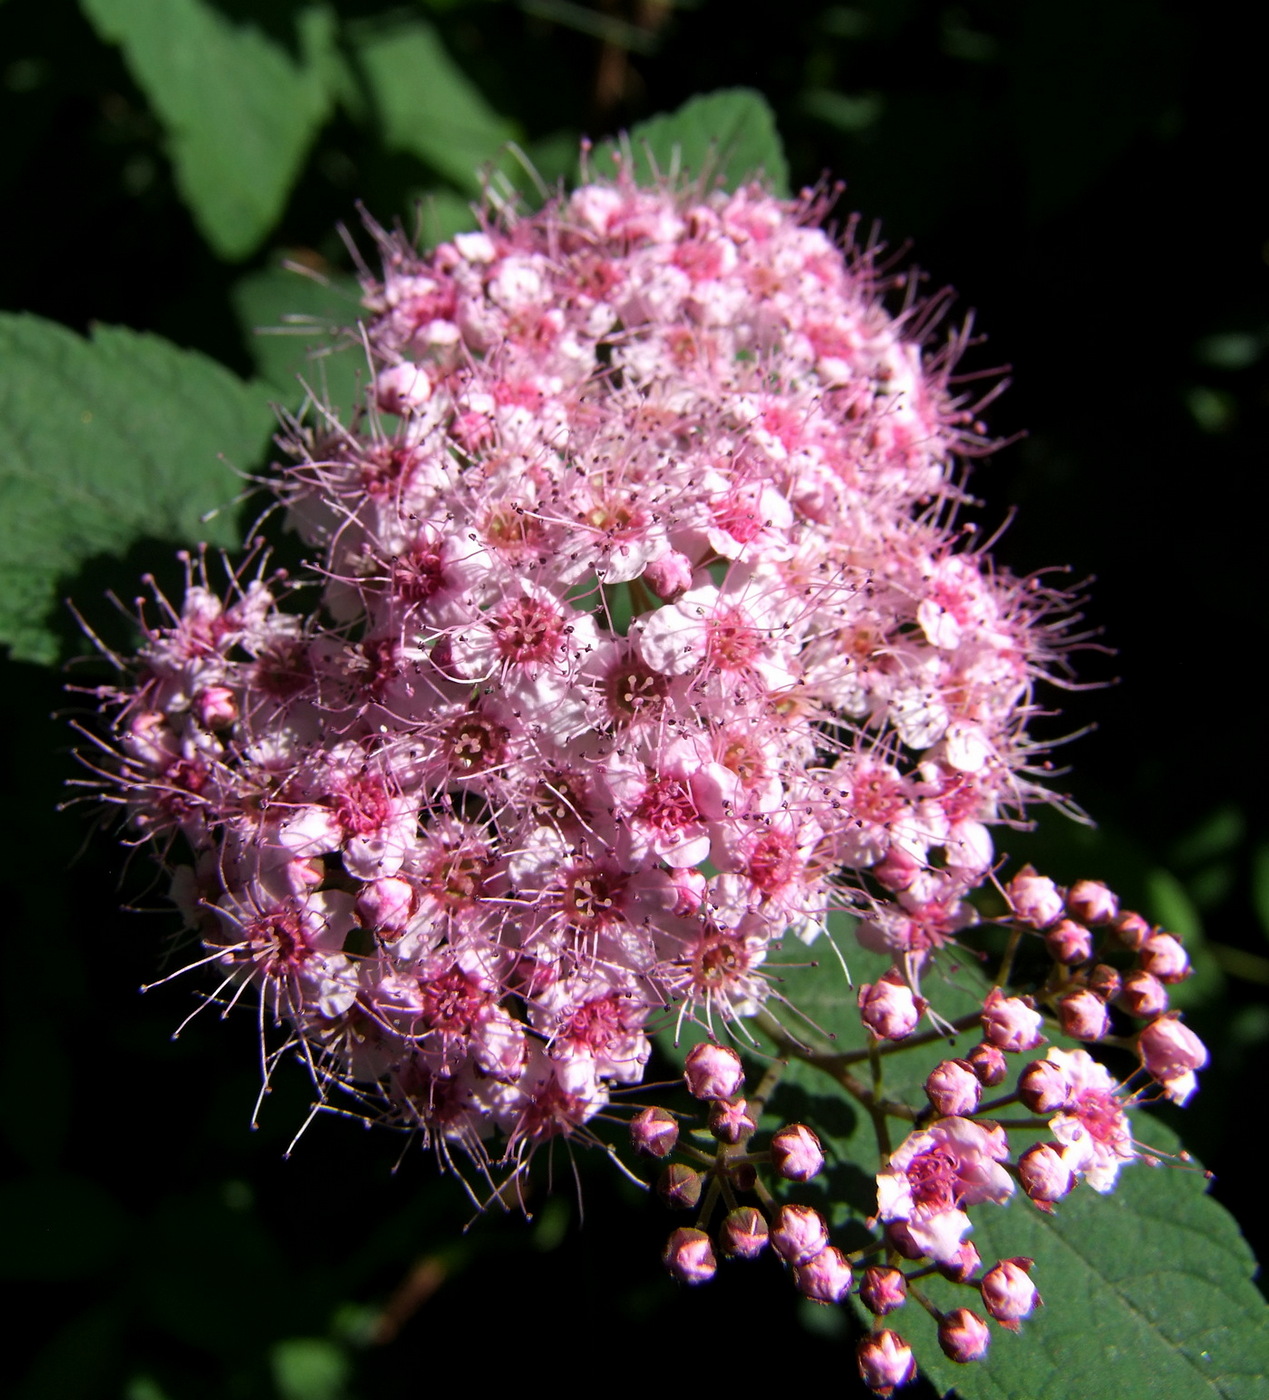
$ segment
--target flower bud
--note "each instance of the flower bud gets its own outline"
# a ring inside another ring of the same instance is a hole
[[[645,567],[642,577],[656,597],[663,602],[671,603],[691,587],[693,572],[691,560],[678,551],[672,550],[650,561]]]
[[[925,1246],[917,1242],[905,1221],[897,1220],[887,1223],[885,1232],[887,1245],[903,1258],[912,1261],[923,1259],[926,1254]]]
[[[417,365],[406,362],[386,368],[377,375],[374,387],[377,406],[384,412],[399,416],[405,416],[423,407],[431,396],[431,384],[426,371]]]
[[[783,1260],[795,1266],[808,1261],[828,1246],[827,1225],[822,1215],[811,1207],[793,1204],[781,1206],[771,1227],[770,1238],[772,1247]]]
[[[729,1099],[735,1096],[742,1086],[744,1077],[740,1056],[735,1050],[709,1042],[701,1042],[690,1051],[685,1061],[684,1078],[690,1093],[700,1100]]]
[[[648,1107],[637,1114],[630,1124],[631,1141],[635,1151],[641,1155],[658,1159],[668,1156],[677,1144],[679,1133],[678,1121],[667,1111],[656,1107]]]
[[[873,877],[886,889],[893,893],[898,893],[909,888],[923,868],[922,863],[915,857],[900,847],[892,846],[882,860],[870,868],[868,873]]]
[[[993,988],[986,999],[981,1019],[985,1039],[1002,1051],[1017,1053],[1034,1049],[1045,1039],[1041,1033],[1042,1016],[1027,999],[1016,997],[1005,997],[999,988]]]
[[[955,1251],[949,1257],[936,1261],[939,1273],[953,1282],[963,1282],[973,1276],[981,1266],[982,1261],[978,1250],[971,1241],[965,1240],[960,1243]]]
[[[1104,1002],[1112,1002],[1119,994],[1122,984],[1122,978],[1115,968],[1107,964],[1099,963],[1092,970],[1088,977],[1088,989]]]
[[[416,892],[408,882],[396,877],[382,877],[366,883],[358,894],[356,903],[357,915],[364,927],[375,932],[396,934],[404,930],[410,919]]]
[[[684,1284],[696,1285],[706,1282],[713,1277],[718,1267],[709,1236],[701,1230],[684,1227],[675,1230],[670,1236],[662,1256],[663,1263],[672,1277]]]
[[[761,1211],[753,1207],[737,1207],[724,1217],[719,1228],[719,1243],[724,1253],[728,1256],[748,1259],[754,1258],[767,1247],[769,1240],[769,1227]]]
[[[989,1314],[1004,1326],[1016,1331],[1020,1322],[1042,1301],[1028,1275],[1034,1261],[1023,1256],[998,1262],[985,1276],[980,1286],[984,1304]]]
[[[1038,875],[1032,866],[1026,865],[1010,882],[1005,891],[1016,921],[1036,929],[1045,929],[1062,917],[1064,902],[1058,888],[1051,879]]]
[[[905,1038],[915,1030],[927,1003],[913,992],[898,972],[891,970],[883,975],[876,983],[861,986],[858,993],[858,1003],[862,1022],[879,1038],[897,1040]]]
[[[965,1057],[965,1061],[985,1088],[998,1087],[1007,1078],[1009,1070],[1008,1064],[1002,1051],[994,1045],[985,1042],[972,1047]]]
[[[980,1360],[986,1355],[990,1342],[990,1333],[986,1323],[969,1309],[960,1308],[944,1316],[940,1321],[938,1329],[938,1340],[943,1351],[952,1361],[962,1364]]]
[[[1067,966],[1074,966],[1086,961],[1092,956],[1093,940],[1088,928],[1070,918],[1059,919],[1045,934],[1045,942],[1051,957],[1057,962]]]
[[[1034,1061],[1023,1070],[1018,1082],[1018,1092],[1020,1100],[1030,1111],[1040,1114],[1054,1113],[1067,1105],[1073,1090],[1070,1074],[1061,1064],[1050,1060]]]
[[[746,1099],[737,1097],[732,1099],[716,1099],[711,1102],[708,1117],[709,1130],[716,1140],[734,1146],[756,1130],[755,1120],[748,1112]]]
[[[1103,882],[1091,880],[1079,880],[1067,892],[1066,907],[1071,916],[1082,923],[1094,927],[1110,923],[1118,916],[1119,906],[1117,897]]]
[[[888,1396],[896,1388],[910,1383],[916,1376],[916,1363],[911,1349],[897,1333],[887,1329],[865,1338],[857,1346],[857,1360],[861,1378],[877,1395]]]
[[[773,1135],[770,1146],[772,1166],[778,1175],[787,1180],[801,1183],[811,1179],[822,1169],[825,1160],[819,1137],[805,1124],[795,1123],[781,1128]]]
[[[1183,1106],[1197,1089],[1197,1082],[1194,1072],[1208,1064],[1208,1052],[1202,1041],[1177,1019],[1175,1013],[1157,1019],[1143,1029],[1138,1040],[1138,1051],[1147,1072],[1162,1085],[1168,1098]]]
[[[1061,1199],[1071,1191],[1075,1184],[1075,1176],[1057,1149],[1049,1143],[1038,1143],[1027,1149],[1018,1160],[1018,1173],[1024,1192],[1040,1209],[1051,1212],[1053,1202]]]
[[[794,1285],[802,1295],[812,1301],[827,1304],[840,1302],[849,1292],[852,1280],[852,1269],[842,1252],[836,1247],[828,1246],[805,1263],[794,1267],[793,1272]]]
[[[233,690],[224,686],[209,686],[196,695],[193,702],[193,709],[198,723],[204,728],[217,731],[230,728],[237,720],[239,715],[238,701]]]
[[[898,1269],[881,1266],[871,1266],[863,1271],[859,1292],[859,1298],[864,1307],[876,1315],[883,1316],[903,1306],[907,1300],[907,1287],[905,1278]]]
[[[699,1202],[702,1192],[702,1175],[684,1164],[677,1163],[666,1166],[658,1179],[656,1189],[664,1204],[671,1209],[694,1209]]]
[[[1169,994],[1165,986],[1152,974],[1138,970],[1125,975],[1117,1003],[1129,1015],[1144,1019],[1157,1017],[1167,1010],[1169,1003]]]
[[[1109,1014],[1106,1004],[1091,991],[1086,989],[1069,993],[1060,998],[1058,1004],[1058,1017],[1064,1033],[1079,1040],[1094,1041],[1102,1039],[1109,1031]]]
[[[976,1112],[981,1099],[982,1086],[972,1067],[965,1060],[942,1060],[932,1071],[925,1082],[925,1092],[931,1104],[941,1117],[970,1117]]]
[[[1175,983],[1186,979],[1191,973],[1189,959],[1182,944],[1174,936],[1164,933],[1155,933],[1148,938],[1140,949],[1138,955],[1141,968],[1165,983]]]
[[[1119,943],[1134,953],[1139,950],[1150,936],[1152,932],[1151,926],[1140,914],[1133,911],[1123,911],[1112,923],[1112,932]]]

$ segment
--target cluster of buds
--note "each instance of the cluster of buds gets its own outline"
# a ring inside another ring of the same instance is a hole
[[[309,1067],[320,1103],[339,1091],[365,1115],[418,1132],[444,1156],[520,1172],[539,1145],[562,1135],[586,1142],[614,1094],[642,1082],[655,1025],[696,1021],[716,1039],[773,1005],[769,956],[788,938],[815,944],[833,910],[853,914],[860,943],[890,963],[858,996],[871,1051],[948,1031],[920,984],[980,918],[968,896],[994,877],[993,829],[1052,797],[1037,781],[1034,686],[1065,678],[1070,597],[996,567],[970,526],[954,527],[966,461],[992,446],[953,373],[966,333],[933,340],[945,299],[924,302],[867,247],[822,231],[823,195],[782,202],[755,183],[730,193],[667,183],[641,190],[620,170],[526,214],[502,207],[428,256],[374,225],[382,270],[363,268],[366,399],[347,423],[322,406],[279,439],[289,458],[268,485],[313,557],[300,579],[269,571],[263,548],[215,588],[203,557],[188,561],[184,602],[140,606],[143,646],[97,694],[112,729],[90,760],[102,793],[172,871],[172,896],[218,975],[221,1004],[254,994]],[[1085,1051],[1050,1049],[1002,1099],[1050,1116],[1054,1140],[1007,1167],[1009,1142],[980,1097],[1045,1038],[1046,1014],[1078,1041],[1106,1041],[1113,1013],[1145,1021],[1136,1039],[1146,1077],[1183,1103],[1205,1052],[1167,1008],[1167,984],[1186,974],[1185,952],[1089,881],[1064,891],[1027,869],[1009,885],[1012,938],[1041,940],[1053,967],[1026,998],[994,986],[981,1009],[982,1044],[936,1068],[912,1135],[883,1161],[877,1210],[887,1252],[978,1286],[989,1315],[1016,1324],[1018,1260],[978,1275],[966,1209],[1010,1196],[1016,1175],[1042,1206],[1081,1176],[1102,1191],[1133,1152],[1120,1089]],[[795,1184],[817,1172],[823,1156],[810,1127],[786,1126],[757,1160],[746,1147],[756,1125],[732,1053],[714,1043],[687,1070],[718,1149],[708,1162],[667,1164],[661,1194],[676,1206],[727,1211],[716,1239],[725,1255],[776,1250],[806,1297],[836,1302],[857,1282],[816,1213],[762,1196],[758,1165]],[[902,1381],[911,1352],[886,1329],[867,1341],[860,1366],[879,1392]],[[675,1232],[666,1262],[690,1283],[715,1269],[714,1240],[700,1227]],[[964,1308],[940,1320],[945,1350],[963,1360],[985,1348],[985,1323]],[[677,1120],[651,1109],[634,1120],[638,1150],[662,1158],[676,1148]],[[863,1297],[891,1298],[871,1268]]]

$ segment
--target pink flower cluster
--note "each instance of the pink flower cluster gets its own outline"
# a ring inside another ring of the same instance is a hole
[[[393,1121],[485,1160],[496,1133],[512,1162],[549,1137],[576,1132],[645,1069],[649,1021],[668,1009],[719,1029],[767,1000],[766,959],[787,933],[811,944],[834,906],[861,914],[863,942],[892,952],[897,972],[869,1001],[879,1026],[923,1010],[900,1004],[928,958],[975,917],[964,900],[993,866],[992,827],[1044,796],[1030,778],[1032,685],[1060,666],[1065,600],[1035,581],[1010,578],[954,522],[964,461],[989,445],[951,374],[964,337],[929,344],[941,302],[884,309],[882,292],[905,287],[874,255],[819,229],[816,197],[783,203],[755,185],[731,193],[639,188],[622,179],[588,184],[533,215],[506,215],[425,255],[376,228],[384,271],[363,276],[372,382],[360,413],[289,430],[290,461],[271,485],[314,558],[305,580],[240,570],[219,594],[195,567],[181,608],[161,602],[126,682],[102,695],[114,714],[113,756],[99,765],[134,829],[177,869],[173,892],[222,977],[222,1000],[254,987],[306,1056],[322,1096],[340,1086]],[[979,1151],[975,1191],[1003,1192],[991,1143]]]

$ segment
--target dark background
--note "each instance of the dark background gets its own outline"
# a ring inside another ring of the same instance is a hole
[[[452,56],[530,139],[606,133],[717,87],[753,85],[773,104],[796,187],[828,173],[849,183],[840,211],[860,210],[927,270],[931,291],[950,283],[989,340],[969,353],[971,368],[1008,364],[1014,385],[990,412],[994,431],[1019,438],[974,473],[988,530],[1019,509],[994,553],[1015,572],[1070,565],[1072,581],[1096,574],[1085,614],[1108,648],[1076,658],[1082,680],[1119,683],[1051,698],[1063,715],[1041,725],[1051,737],[1098,726],[1058,753],[1074,770],[1060,781],[1100,823],[1095,834],[1056,818],[1008,846],[1061,878],[1108,877],[1153,918],[1189,928],[1200,970],[1187,1014],[1215,1052],[1199,1101],[1176,1120],[1257,1243],[1260,1182],[1240,1127],[1266,1066],[1269,872],[1263,703],[1266,421],[1269,416],[1269,227],[1263,195],[1267,148],[1262,55],[1227,0],[1197,6],[1151,0],[821,4],[782,0],[761,29],[740,27],[727,0],[580,6],[440,0],[418,8],[439,25]],[[256,1133],[247,1129],[258,1080],[252,1018],[200,1016],[174,1044],[168,1036],[194,1003],[180,983],[139,998],[136,987],[154,977],[171,917],[117,912],[124,902],[161,912],[161,888],[82,812],[54,810],[73,767],[58,674],[5,661],[0,669],[5,739],[5,1046],[0,1274],[13,1284],[20,1341],[1,1364],[25,1397],[363,1396],[434,1384],[436,1359],[456,1351],[480,1373],[545,1362],[544,1386],[646,1357],[653,1385],[693,1363],[727,1374],[756,1334],[851,1373],[841,1314],[803,1312],[774,1266],[730,1271],[690,1296],[661,1278],[655,1256],[672,1221],[601,1162],[584,1162],[583,1229],[566,1152],[555,1157],[558,1192],[533,1220],[485,1218],[461,1236],[471,1207],[414,1147],[393,1174],[402,1143],[332,1117],[317,1120],[289,1162],[281,1157],[308,1103],[301,1072],[282,1073]],[[385,221],[437,176],[341,114],[324,131],[269,247],[245,265],[217,262],[178,201],[156,121],[121,63],[66,0],[0,4],[1,309],[29,310],[82,330],[99,320],[157,332],[251,373],[251,344],[232,314],[232,285],[283,248],[342,265],[334,228],[360,198]],[[166,541],[93,566],[64,586],[91,611],[107,586],[131,597],[137,575],[171,555]],[[222,11],[286,36],[290,5],[224,0]],[[584,32],[587,15],[624,21],[633,50]],[[340,0],[340,16],[376,15],[385,7]]]

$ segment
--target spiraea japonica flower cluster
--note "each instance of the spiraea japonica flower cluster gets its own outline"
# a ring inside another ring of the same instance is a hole
[[[200,562],[178,607],[159,597],[143,614],[145,640],[123,683],[102,691],[114,734],[94,763],[131,826],[174,870],[173,894],[219,977],[220,1000],[256,997],[309,1063],[317,1088],[474,1160],[518,1169],[543,1141],[580,1136],[618,1090],[642,1081],[653,1027],[696,1021],[721,1043],[739,1020],[780,1005],[774,955],[823,940],[830,910],[851,911],[863,946],[888,955],[891,969],[857,993],[873,1045],[946,1028],[923,975],[978,917],[967,896],[993,878],[993,829],[1046,798],[1030,722],[1037,682],[1063,677],[1069,602],[1038,580],[1010,577],[958,521],[965,461],[988,447],[975,403],[953,376],[964,335],[933,340],[942,302],[925,303],[870,250],[817,228],[822,200],[781,201],[762,189],[638,188],[625,177],[591,182],[532,215],[505,211],[425,256],[376,227],[382,271],[363,275],[367,397],[349,422],[319,407],[283,433],[288,459],[270,485],[313,557],[305,578],[270,573],[259,553],[218,591]],[[1173,1098],[1187,1098],[1203,1049],[1165,1007],[1185,954],[1099,897],[1023,872],[1008,889],[1009,927],[1044,944],[1053,972],[1030,1001],[993,988],[981,1012],[982,1044],[937,1068],[910,1137],[883,1161],[876,1217],[891,1261],[861,1275],[795,1206],[774,1215],[753,1170],[718,1178],[760,1197],[726,1213],[724,1253],[747,1258],[771,1238],[807,1296],[834,1302],[856,1285],[880,1319],[902,1300],[901,1259],[924,1260],[978,1286],[993,1317],[1017,1325],[1018,1260],[979,1276],[965,1210],[1024,1190],[1045,1207],[1083,1176],[1100,1191],[1133,1153],[1120,1088],[1085,1051],[1052,1049],[1021,1074],[1054,1139],[1015,1167],[1004,1129],[981,1116],[981,1094],[1043,1040],[1045,1016],[1079,1041],[1105,1038],[1112,1004],[1147,1023],[1139,1038],[1144,1071]],[[709,1132],[734,1155],[756,1130],[736,1083],[692,1088],[711,1107]],[[764,1156],[786,1182],[805,1181],[823,1161],[812,1127],[796,1124]],[[895,1332],[880,1330],[860,1364],[880,1390],[910,1375],[911,1354]],[[708,1227],[675,1232],[666,1262],[686,1282],[713,1272]],[[639,1149],[660,1158],[674,1149],[675,1119],[646,1111],[635,1122]],[[947,1354],[982,1355],[986,1325],[972,1313],[948,1321]],[[1125,977],[1094,955],[1095,928],[1138,957]],[[684,1166],[662,1195],[696,1206],[701,1176]]]

